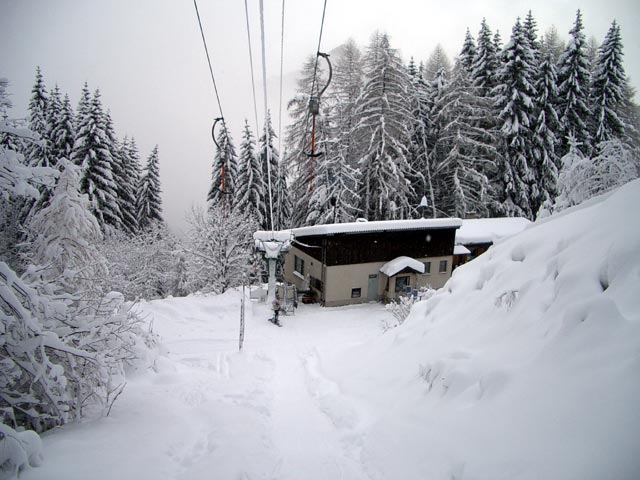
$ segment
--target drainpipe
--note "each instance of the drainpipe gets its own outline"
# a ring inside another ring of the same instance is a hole
[[[322,283],[321,296],[321,302],[324,307],[326,298],[326,264],[327,256],[326,252],[327,248],[327,239],[323,237],[322,244],[322,255],[321,278]]]

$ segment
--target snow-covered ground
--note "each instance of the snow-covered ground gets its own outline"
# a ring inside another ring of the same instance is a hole
[[[640,224],[636,206],[640,205],[640,180],[615,193],[536,224],[457,270],[448,284],[429,301],[419,303],[402,326],[384,332],[382,326],[392,316],[379,304],[333,308],[302,304],[294,317],[283,317],[283,329],[269,324],[266,305],[250,303],[244,350],[238,353],[239,293],[154,301],[140,305],[150,315],[167,351],[156,360],[155,369],[133,373],[109,417],[60,428],[43,436],[45,458],[43,466],[25,471],[23,479],[297,479],[443,479],[640,479]]]

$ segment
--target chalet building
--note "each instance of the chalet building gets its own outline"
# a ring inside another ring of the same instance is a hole
[[[343,223],[296,228],[291,231],[293,239],[290,250],[285,254],[284,275],[286,280],[296,285],[299,290],[312,290],[320,302],[327,306],[334,306],[382,300],[391,300],[402,294],[427,286],[439,288],[450,278],[452,270],[456,231],[462,224],[461,219],[418,219],[408,220]]]

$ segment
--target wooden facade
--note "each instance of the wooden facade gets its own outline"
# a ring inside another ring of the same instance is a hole
[[[299,249],[327,266],[332,266],[378,262],[386,262],[400,256],[406,256],[414,258],[433,257],[452,255],[455,241],[455,228],[436,229],[383,231],[359,233],[339,233],[328,235],[319,235],[300,237],[293,244]]]

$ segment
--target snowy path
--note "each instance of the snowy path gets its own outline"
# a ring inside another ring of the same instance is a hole
[[[381,334],[381,320],[389,315],[380,304],[326,310],[318,306],[301,306],[294,317],[283,317],[284,328],[278,328],[265,321],[269,313],[264,305],[252,303],[247,312],[247,325],[244,350],[238,354],[239,293],[231,292],[222,297],[200,297],[150,302],[142,307],[154,316],[155,331],[161,335],[168,353],[157,361],[155,370],[133,374],[125,391],[108,418],[65,427],[44,437],[46,460],[44,467],[26,472],[24,479],[183,479],[221,479],[244,480],[269,479],[339,479],[368,480],[373,478],[361,461],[362,414],[367,408],[358,408],[322,370],[322,359]]]

